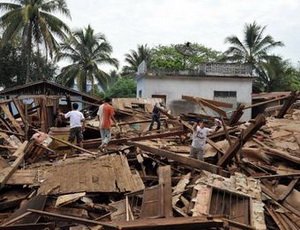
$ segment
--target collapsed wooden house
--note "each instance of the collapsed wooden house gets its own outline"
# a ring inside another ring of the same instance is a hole
[[[24,95],[29,88],[20,88],[23,95],[0,100],[0,185],[0,229],[240,229],[299,229],[300,225],[299,183],[300,143],[300,110],[291,108],[299,98],[298,92],[285,96],[283,106],[279,107],[275,117],[266,117],[263,113],[248,122],[239,122],[243,109],[248,109],[256,105],[241,105],[229,116],[221,110],[229,104],[184,95],[183,98],[197,104],[205,109],[213,109],[222,120],[222,128],[208,136],[206,149],[205,161],[189,158],[191,126],[190,121],[200,118],[206,118],[212,126],[214,117],[203,114],[192,114],[188,112],[179,116],[174,116],[163,110],[161,119],[163,124],[161,129],[148,131],[152,108],[158,99],[116,99],[112,102],[116,110],[120,129],[112,127],[113,137],[106,153],[99,151],[98,147],[101,143],[98,130],[98,122],[95,117],[99,99],[70,91],[65,92],[55,84],[39,82],[53,86],[53,91],[60,89],[60,95]],[[66,141],[67,127],[51,129],[52,123],[48,121],[47,106],[59,105],[59,100],[69,100],[69,105],[73,102],[84,102],[90,108],[83,149]],[[33,98],[33,105],[25,106],[24,98]],[[40,139],[31,138],[33,132],[40,132]],[[19,95],[18,91],[6,91],[5,95]],[[74,154],[70,148],[77,148],[82,154]],[[17,111],[12,111],[14,105]]]

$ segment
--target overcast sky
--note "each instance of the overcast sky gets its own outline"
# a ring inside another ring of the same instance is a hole
[[[124,65],[124,54],[131,49],[136,49],[137,44],[147,44],[151,47],[160,44],[175,44],[187,42],[196,42],[217,50],[224,51],[229,46],[223,43],[226,36],[233,35],[237,35],[241,38],[243,29],[245,23],[249,23],[255,20],[258,24],[267,26],[266,33],[272,35],[275,40],[284,41],[285,47],[281,48],[276,48],[274,52],[290,60],[293,64],[297,64],[300,59],[300,0],[66,0],[71,13],[72,21],[70,22],[71,28],[80,28],[85,27],[89,24],[98,32],[104,33],[114,49],[113,56],[117,58]]]

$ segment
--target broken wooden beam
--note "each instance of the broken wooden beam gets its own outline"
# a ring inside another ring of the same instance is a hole
[[[291,92],[290,96],[288,97],[281,108],[276,116],[276,118],[283,118],[286,113],[294,102],[296,101],[299,94],[298,92]]]
[[[127,138],[112,139],[109,143],[110,144],[126,144],[127,142],[134,141],[150,140],[152,139],[170,137],[175,136],[179,136],[183,135],[187,133],[187,131],[183,130],[175,130],[173,131],[172,131],[157,133],[141,136],[139,136]],[[96,146],[94,145],[98,145],[98,147],[101,143],[101,139],[99,138],[95,139],[92,139],[83,141],[83,144],[84,148],[92,148]]]
[[[266,120],[264,115],[261,114],[257,116],[254,121],[247,129],[242,132],[241,137],[238,138],[226,152],[219,160],[217,164],[218,166],[225,167],[231,160],[231,159],[235,157],[236,155],[241,149],[245,142],[247,142],[252,136],[254,134],[265,124]]]
[[[254,104],[249,105],[244,107],[244,110],[255,107],[259,106],[273,102],[285,99],[289,97],[290,97],[290,95],[286,96],[287,95],[279,97],[276,98],[261,102]]]
[[[223,117],[227,117],[227,116],[226,112],[213,104],[202,98],[189,96],[183,95],[182,94],[182,99],[193,102],[194,103],[206,106],[207,107],[219,114],[219,115]]]
[[[244,113],[244,111],[243,111],[245,107],[245,105],[243,104],[239,104],[235,111],[232,114],[228,122],[229,127],[230,126],[232,126],[236,125]]]
[[[45,216],[54,218],[63,220],[72,222],[73,223],[79,223],[89,225],[95,225],[111,227],[115,227],[115,225],[107,223],[108,222],[103,222],[92,220],[87,219],[78,217],[71,216],[58,214],[54,213],[32,209],[27,209],[27,211],[33,213],[38,214],[42,216]]]
[[[2,104],[0,104],[0,106],[2,110],[6,116],[12,124],[13,126],[16,130],[17,131],[22,134],[24,134],[24,132],[20,125],[13,116],[9,110],[10,109],[6,106],[8,105]]]
[[[0,225],[0,230],[30,230],[54,230],[56,229],[56,225],[53,221],[52,223],[43,223],[25,224],[18,224],[10,226],[5,226],[1,227]]]
[[[155,230],[170,229],[174,230],[195,229],[199,230],[202,229],[224,229],[224,221],[221,219],[211,219],[209,220],[205,217],[177,217],[175,218],[169,218],[147,219],[140,219],[132,221],[114,221],[115,227],[108,227],[104,226],[104,230],[120,230],[118,229],[127,230],[144,230],[148,229]]]
[[[28,141],[25,141],[20,145],[16,151],[18,153],[18,157],[17,158],[13,163],[11,166],[7,167],[0,171],[0,188],[2,188],[6,183],[12,175],[17,169],[18,167],[22,162],[25,156],[25,149],[27,145]]]
[[[23,134],[11,131],[0,129],[0,133],[1,132],[12,135],[24,137],[26,135],[24,134]]]
[[[49,137],[57,141],[67,145],[78,150],[92,155],[96,155],[97,154],[86,149],[82,148],[67,141],[65,141],[61,139],[60,139],[48,134]]]
[[[179,155],[173,152],[161,149],[155,148],[148,146],[145,144],[137,142],[128,142],[129,145],[133,145],[145,151],[159,156],[168,158],[168,159],[176,161],[184,165],[188,166],[192,168],[209,171],[210,172],[224,176],[229,176],[229,173],[221,168],[212,164],[206,163],[206,162],[191,158]]]
[[[279,196],[278,200],[281,201],[285,200],[286,198],[292,191],[298,182],[299,180],[299,178],[296,178],[292,180],[285,191]]]

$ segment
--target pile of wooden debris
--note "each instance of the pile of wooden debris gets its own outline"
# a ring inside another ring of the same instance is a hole
[[[286,97],[283,106],[279,107],[276,117],[267,117],[260,113],[255,119],[244,122],[240,121],[244,109],[248,109],[254,106],[239,106],[228,118],[226,112],[220,108],[229,104],[204,99],[185,96],[182,98],[212,110],[222,119],[222,127],[210,135],[207,141],[205,161],[189,158],[191,125],[189,121],[195,118],[203,118],[213,121],[214,117],[208,114],[184,114],[179,117],[162,110],[162,119],[163,127],[159,130],[148,131],[153,106],[160,99],[115,99],[114,105],[121,130],[113,128],[113,138],[106,153],[99,152],[97,148],[101,143],[98,130],[98,122],[94,119],[97,106],[91,103],[83,149],[67,141],[68,127],[50,128],[52,123],[48,119],[51,113],[50,107],[56,109],[59,102],[58,98],[35,97],[35,103],[28,107],[20,99],[2,100],[0,104],[0,229],[174,229],[300,229],[300,185],[299,181],[300,145],[300,110],[292,108],[299,95],[294,93]],[[73,154],[72,147],[80,150],[82,154]],[[17,110],[16,114],[12,113],[12,105]]]

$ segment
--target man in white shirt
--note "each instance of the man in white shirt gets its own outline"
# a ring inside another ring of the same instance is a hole
[[[75,139],[76,138],[77,145],[81,147],[82,149],[83,145],[82,143],[83,139],[83,133],[85,125],[85,119],[83,114],[79,111],[78,110],[78,105],[77,103],[73,103],[72,108],[74,109],[65,114],[64,115],[65,118],[70,118],[70,131],[68,141],[72,143]]]
[[[193,126],[193,130],[192,143],[190,151],[190,157],[193,158],[204,161],[204,148],[206,143],[206,139],[209,132],[213,131],[212,129],[208,128],[205,127],[205,123],[202,121],[197,121]]]

